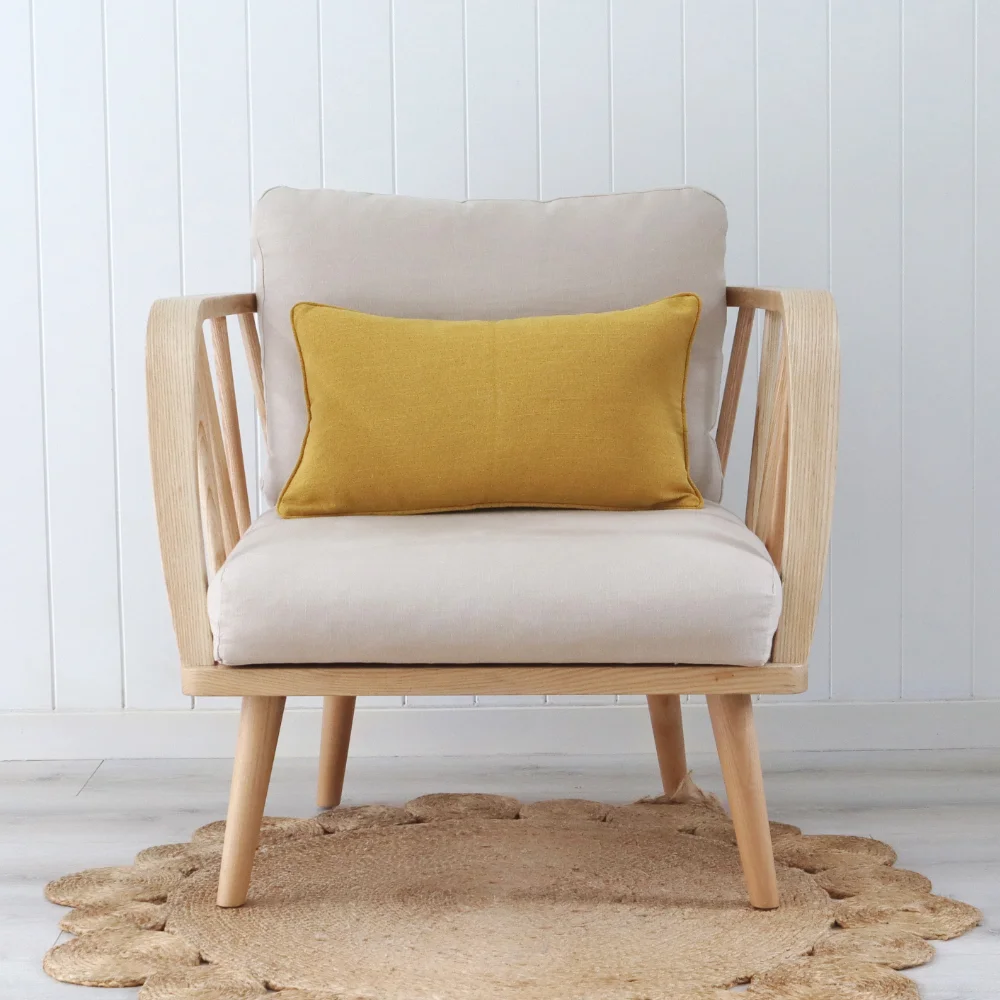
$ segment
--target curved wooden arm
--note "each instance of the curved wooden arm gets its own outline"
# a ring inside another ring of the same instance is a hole
[[[832,296],[824,291],[737,288],[728,288],[727,301],[730,306],[765,310],[766,318],[747,508],[747,524],[765,542],[782,576],[783,610],[773,645],[773,663],[807,663],[820,600],[831,530],[836,463],[840,365],[836,312]]]
[[[235,448],[224,445],[218,407],[213,386],[203,330],[203,322],[233,315],[250,315],[256,310],[256,296],[251,294],[223,296],[187,297],[159,300],[152,305],[147,328],[147,404],[153,486],[164,575],[182,666],[204,666],[214,663],[212,636],[206,609],[207,573],[217,567],[238,537],[238,524],[229,463]]]

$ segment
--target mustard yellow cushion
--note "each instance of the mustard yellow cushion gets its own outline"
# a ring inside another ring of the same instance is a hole
[[[645,306],[615,312],[488,321],[451,321],[387,318],[318,304],[298,303],[291,314],[301,360],[308,408],[308,428],[297,465],[276,502],[281,517],[341,514],[401,514],[492,507],[563,507],[597,509],[700,508],[703,501],[688,472],[684,399],[689,350],[699,317],[700,299],[683,293]]]

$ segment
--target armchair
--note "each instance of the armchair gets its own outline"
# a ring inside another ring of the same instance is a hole
[[[706,694],[751,906],[771,909],[779,904],[751,699],[754,693],[798,693],[807,687],[807,662],[820,596],[830,531],[835,465],[839,368],[836,320],[832,298],[827,292],[731,287],[720,293],[720,306],[738,310],[715,436],[720,470],[727,464],[750,339],[757,311],[764,312],[764,333],[745,526],[762,542],[780,578],[783,603],[768,661],[758,665],[650,663],[308,662],[223,662],[209,612],[208,587],[252,523],[236,407],[227,316],[238,320],[264,434],[269,434],[256,295],[194,296],[157,301],[150,310],[147,345],[147,383],[152,473],[164,572],[180,659],[182,688],[187,695],[241,695],[242,706],[218,893],[219,906],[236,907],[245,902],[286,695],[323,695],[324,708],[318,801],[323,808],[339,804],[357,695],[631,693],[647,696],[664,793],[674,793],[687,772],[681,722],[680,695]]]

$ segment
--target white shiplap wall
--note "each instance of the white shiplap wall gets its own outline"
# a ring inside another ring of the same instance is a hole
[[[190,708],[179,692],[156,543],[145,440],[143,345],[145,314],[156,296],[250,288],[248,222],[252,201],[271,185],[330,186],[441,197],[552,197],[688,183],[712,189],[729,205],[729,281],[833,288],[840,308],[844,355],[840,478],[831,569],[812,659],[809,699],[855,702],[998,699],[1000,503],[1000,344],[992,328],[992,289],[1000,269],[1000,5],[987,0],[467,0],[6,0],[0,7],[0,264],[5,312],[0,348],[0,420],[5,428],[7,480],[0,494],[1,637],[0,710],[17,714]],[[751,424],[748,405],[739,419],[726,502],[742,507]],[[248,473],[255,478],[261,444],[246,433]],[[252,397],[241,375],[243,427],[251,427]]]

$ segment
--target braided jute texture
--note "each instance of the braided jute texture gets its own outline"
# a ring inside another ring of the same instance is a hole
[[[368,806],[336,809],[310,820],[268,819],[257,856],[249,899],[242,909],[220,910],[215,903],[223,825],[215,822],[194,832],[191,842],[146,849],[132,866],[83,872],[51,882],[45,892],[51,901],[75,908],[61,925],[78,936],[48,952],[43,968],[60,981],[107,986],[144,985],[139,1000],[656,1000],[723,1000],[733,984],[750,982],[746,996],[778,1000],[873,1000],[918,997],[915,984],[897,971],[929,961],[934,949],[925,940],[962,934],[981,920],[974,907],[932,895],[926,878],[895,869],[893,849],[869,838],[806,836],[790,825],[773,823],[781,907],[771,912],[749,908],[730,821],[717,801],[687,781],[676,794],[618,807],[580,799],[524,804],[503,796],[426,795],[400,808]]]

